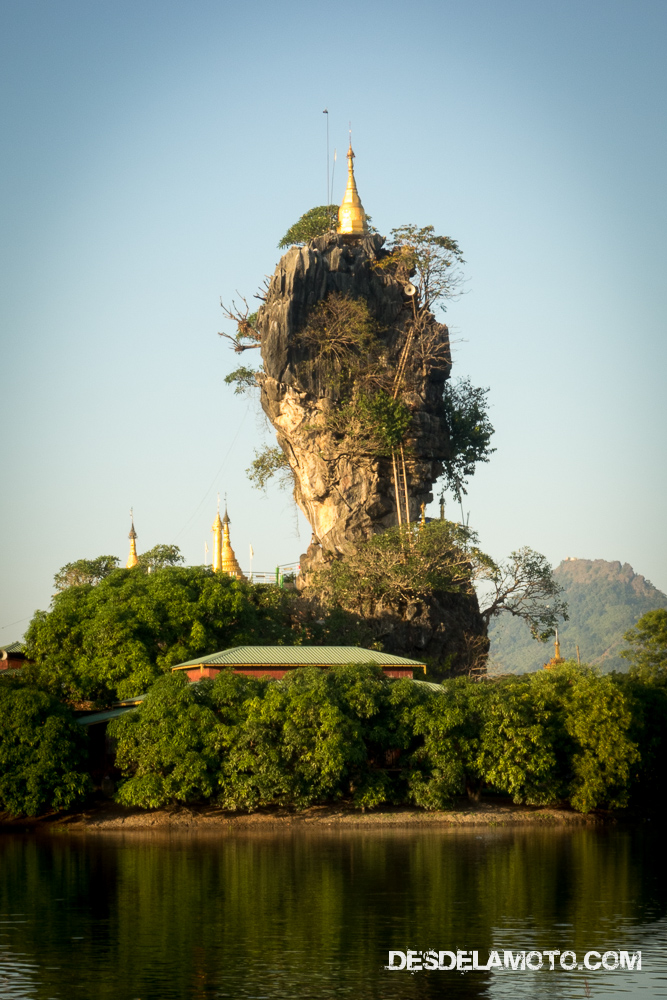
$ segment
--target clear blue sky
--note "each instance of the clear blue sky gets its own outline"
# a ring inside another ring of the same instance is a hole
[[[238,361],[216,332],[225,328],[218,300],[240,292],[250,297],[280,258],[275,244],[302,213],[325,199],[325,106],[330,112],[331,145],[343,151],[352,120],[358,184],[363,203],[381,232],[409,221],[457,238],[466,255],[467,294],[446,313],[456,345],[455,373],[489,386],[497,452],[476,476],[465,505],[485,549],[497,558],[526,543],[557,563],[566,556],[625,560],[667,591],[665,540],[666,204],[667,2],[640,0],[508,0],[307,3],[44,0],[6,0],[0,7],[2,268],[2,508],[0,560],[0,642],[20,636],[34,610],[49,606],[53,573],[67,561],[109,553],[127,558],[128,507],[134,505],[139,551],[160,542],[179,544],[188,562],[201,563],[219,492],[228,494],[233,544],[245,569],[251,542],[257,571],[299,559],[311,532],[284,493],[256,494],[244,476],[254,448],[270,438],[256,406],[234,395],[222,380]],[[334,199],[343,197],[343,160],[338,158]]]

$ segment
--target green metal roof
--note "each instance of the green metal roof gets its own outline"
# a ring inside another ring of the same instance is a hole
[[[355,663],[359,664],[372,662],[382,666],[415,666],[424,667],[423,662],[359,647],[339,646],[239,646],[175,665],[171,670],[176,670],[199,666],[228,666],[297,667],[310,665],[321,666]]]
[[[113,708],[119,708],[129,706],[134,706],[142,701],[146,698],[147,694],[146,693],[138,695],[128,699],[123,700],[113,703]]]
[[[23,653],[23,645],[20,641],[16,641],[4,645],[0,645],[0,653],[4,652],[8,654]]]
[[[426,687],[432,691],[440,694],[443,690],[442,685],[438,683],[420,680],[413,677],[412,682],[421,686]]]
[[[104,722],[120,716],[128,712],[136,710],[137,705],[129,705],[131,706],[122,707],[101,712],[95,713],[77,718],[77,723],[82,726],[89,726],[98,723]]]

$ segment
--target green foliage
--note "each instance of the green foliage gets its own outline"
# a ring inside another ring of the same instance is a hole
[[[206,680],[190,686],[183,678],[171,676],[156,683],[139,709],[114,721],[109,728],[118,745],[117,760],[126,778],[118,790],[119,802],[153,808],[171,802],[213,799],[230,808],[252,809],[267,804],[292,805],[298,808],[347,796],[363,808],[386,800],[392,784],[384,768],[375,766],[387,748],[403,738],[389,716],[391,683],[377,666],[339,666],[326,671],[308,667],[291,672],[279,683],[268,683],[225,672],[212,683]]]
[[[579,645],[582,658],[605,671],[625,671],[633,660],[621,657],[621,651],[628,646],[622,636],[647,612],[660,608],[667,609],[667,596],[642,577],[634,573],[630,566],[603,560],[570,559],[563,562],[554,571],[554,579],[561,589],[561,597],[567,603],[569,619],[565,624],[559,624],[559,635],[564,657],[575,658],[575,644]],[[545,661],[545,650],[532,637],[522,620],[505,615],[500,619],[491,619],[491,659],[504,673],[539,669]]]
[[[68,809],[86,795],[92,785],[85,771],[87,752],[86,737],[69,710],[48,693],[18,681],[2,678],[0,685],[0,808],[15,816],[35,816],[50,810]]]
[[[262,681],[224,672],[214,680],[188,685],[184,678],[172,675],[157,682],[139,709],[114,721],[109,728],[118,744],[118,762],[125,776],[117,794],[120,802],[152,808],[174,802],[213,800],[229,808],[253,809],[268,805],[302,807],[345,799],[365,808],[388,802],[411,802],[426,809],[445,808],[461,793],[477,800],[484,789],[509,794],[516,803],[543,805],[567,802],[583,813],[602,806],[624,807],[641,762],[637,739],[647,714],[639,712],[636,693],[611,678],[568,663],[527,677],[480,682],[462,678],[443,682],[440,690],[408,680],[391,681],[375,665],[295,669],[279,682]],[[665,748],[640,742],[648,771],[664,758]]]
[[[72,586],[91,585],[96,585],[118,567],[120,560],[114,556],[104,555],[92,560],[80,559],[72,563],[68,563],[57,572],[54,577],[54,586],[56,591],[60,592]]]
[[[317,237],[336,230],[338,217],[338,206],[332,204],[327,206],[317,206],[304,213],[297,222],[290,227],[277,246],[282,249],[294,245],[302,245]]]
[[[281,448],[267,446],[260,451],[255,449],[255,457],[246,473],[249,479],[256,488],[265,491],[270,481],[276,476],[278,477],[278,487],[283,488],[290,488],[294,484],[293,474],[287,458]]]
[[[229,385],[234,385],[234,390],[235,394],[243,394],[253,389],[257,388],[258,385],[256,376],[260,373],[260,369],[253,369],[247,366],[242,365],[224,377],[224,382]]]
[[[627,631],[624,636],[625,641],[631,644],[631,648],[621,652],[621,655],[629,661],[636,672],[643,676],[649,677],[653,675],[667,676],[667,609],[662,608],[651,611],[645,614],[640,618],[635,627]]]
[[[98,584],[71,587],[54,597],[50,612],[36,612],[25,637],[26,654],[35,665],[26,669],[54,694],[73,700],[91,699],[101,704],[142,693],[174,664],[233,645],[299,641],[302,626],[294,623],[291,609],[294,598],[279,588],[259,587],[213,572],[209,568],[168,566],[149,574],[131,570],[116,570]]]
[[[561,621],[568,619],[568,605],[561,597],[561,588],[553,576],[551,565],[544,556],[526,546],[511,553],[509,559],[497,564],[490,564],[480,577],[493,588],[481,612],[487,624],[500,614],[508,614],[527,623],[533,637],[544,643],[553,634]]]
[[[465,488],[469,477],[474,474],[477,462],[487,463],[495,449],[489,446],[494,430],[488,416],[488,405],[486,397],[489,390],[471,386],[470,380],[466,378],[453,383],[449,382],[445,383],[441,409],[441,414],[449,434],[451,453],[445,464],[445,486],[453,492],[458,499],[467,492]]]
[[[484,787],[511,795],[514,802],[541,805],[569,802],[577,811],[588,812],[600,806],[619,807],[627,805],[632,777],[640,755],[631,733],[632,717],[630,700],[613,680],[567,662],[559,667],[524,677],[479,683],[463,678],[442,682],[443,693],[423,702],[412,712],[413,731],[424,739],[408,760],[409,798],[425,808],[441,808],[465,790],[475,799]]]
[[[476,547],[476,534],[468,529],[449,521],[442,520],[404,528],[392,528],[365,541],[343,560],[336,560],[314,575],[313,586],[326,606],[336,605],[366,618],[381,615],[385,610],[403,611],[430,592],[471,593],[473,579],[480,573],[493,571],[493,562]]]
[[[420,305],[426,309],[433,309],[438,302],[442,307],[442,300],[455,297],[460,289],[461,275],[457,265],[465,263],[458,242],[452,238],[435,235],[434,226],[418,227],[412,223],[391,230],[389,249],[391,255],[377,263],[377,269],[393,272],[402,281],[412,280],[417,286]]]
[[[138,556],[137,566],[147,573],[162,569],[168,566],[175,566],[184,562],[184,558],[181,556],[179,546],[173,545],[157,544],[152,548],[143,553]]]
[[[379,389],[372,393],[361,390],[354,391],[350,399],[334,409],[327,417],[327,426],[339,434],[353,435],[358,444],[379,457],[391,455],[393,449],[399,447],[404,440],[412,421],[412,416],[406,405],[399,399],[395,399],[385,391]]]
[[[314,307],[295,341],[296,349],[308,355],[297,364],[297,373],[302,387],[319,394],[324,391],[339,403],[327,415],[327,426],[336,433],[353,437],[357,445],[379,456],[387,456],[404,441],[412,419],[409,408],[390,392],[395,374],[387,368],[386,345],[381,338],[382,331],[364,300],[337,293],[332,293]]]
[[[353,391],[381,384],[386,375],[386,365],[381,362],[386,348],[380,337],[383,331],[372,315],[366,300],[333,291],[310,310],[307,323],[301,328],[295,339],[295,346],[298,351],[306,353],[307,358],[297,363],[297,373],[304,386],[318,392],[325,390],[337,398],[349,398]],[[317,378],[317,384],[311,385],[314,372]]]
[[[216,735],[216,718],[211,705],[211,682],[205,680],[192,685],[184,675],[177,673],[159,679],[152,687],[140,710],[115,719],[109,725],[109,734],[117,741],[116,764],[121,771],[132,774],[132,778],[121,785],[116,799],[124,805],[156,808],[174,802],[190,802],[210,798],[214,792],[219,766],[219,756]]]
[[[612,674],[612,678],[625,694],[631,707],[632,721],[629,735],[638,747],[640,759],[633,771],[633,785],[631,791],[631,804],[645,811],[664,813],[667,809],[664,797],[664,776],[667,771],[667,741],[665,727],[667,716],[667,673],[659,668],[640,668],[632,667],[628,674]]]

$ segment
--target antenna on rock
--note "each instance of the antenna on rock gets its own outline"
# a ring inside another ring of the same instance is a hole
[[[329,206],[329,192],[330,188],[329,181],[329,115],[328,110],[326,107],[323,112],[326,116],[326,168],[327,174],[326,185],[326,200],[325,205]]]

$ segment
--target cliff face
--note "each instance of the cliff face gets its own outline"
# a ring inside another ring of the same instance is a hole
[[[297,339],[316,305],[333,292],[364,300],[381,333],[384,349],[382,363],[391,371],[397,367],[413,313],[412,300],[399,280],[374,270],[372,264],[386,255],[381,236],[373,235],[352,243],[340,236],[318,238],[305,247],[290,249],[279,262],[258,317],[265,373],[261,378],[261,402],[294,473],[296,500],[313,529],[313,541],[301,564],[304,575],[326,552],[339,556],[374,532],[397,523],[397,508],[390,456],[377,456],[357,435],[331,430],[329,416],[342,403],[333,389],[322,386],[312,368],[304,375],[304,352]],[[450,454],[447,428],[437,412],[443,385],[450,372],[448,329],[428,316],[426,337],[438,362],[427,366],[417,351],[408,362],[408,376],[399,397],[411,411],[412,423],[406,444],[407,498],[411,520],[417,520],[421,504],[432,500],[431,487],[442,471],[442,461]],[[406,484],[401,480],[401,497],[404,512]]]
[[[264,367],[260,381],[261,402],[294,475],[295,499],[314,530],[310,547],[301,558],[300,590],[308,586],[309,574],[324,561],[351,553],[357,544],[374,534],[399,523],[399,506],[403,523],[418,520],[421,504],[432,501],[432,487],[450,453],[450,441],[442,409],[443,386],[451,370],[448,329],[415,305],[412,285],[375,266],[388,256],[378,235],[355,240],[340,236],[321,237],[300,248],[291,248],[279,262],[257,317]],[[305,346],[303,333],[320,304],[338,295],[362,302],[373,323],[377,383],[384,386],[385,400],[397,399],[409,412],[410,425],[402,450],[373,446],[352,419],[346,422],[345,396],[336,380],[327,379],[322,354]],[[451,672],[464,673],[484,662],[488,641],[475,594],[429,593],[406,610],[390,610],[370,625],[386,650],[409,656],[425,656]]]

